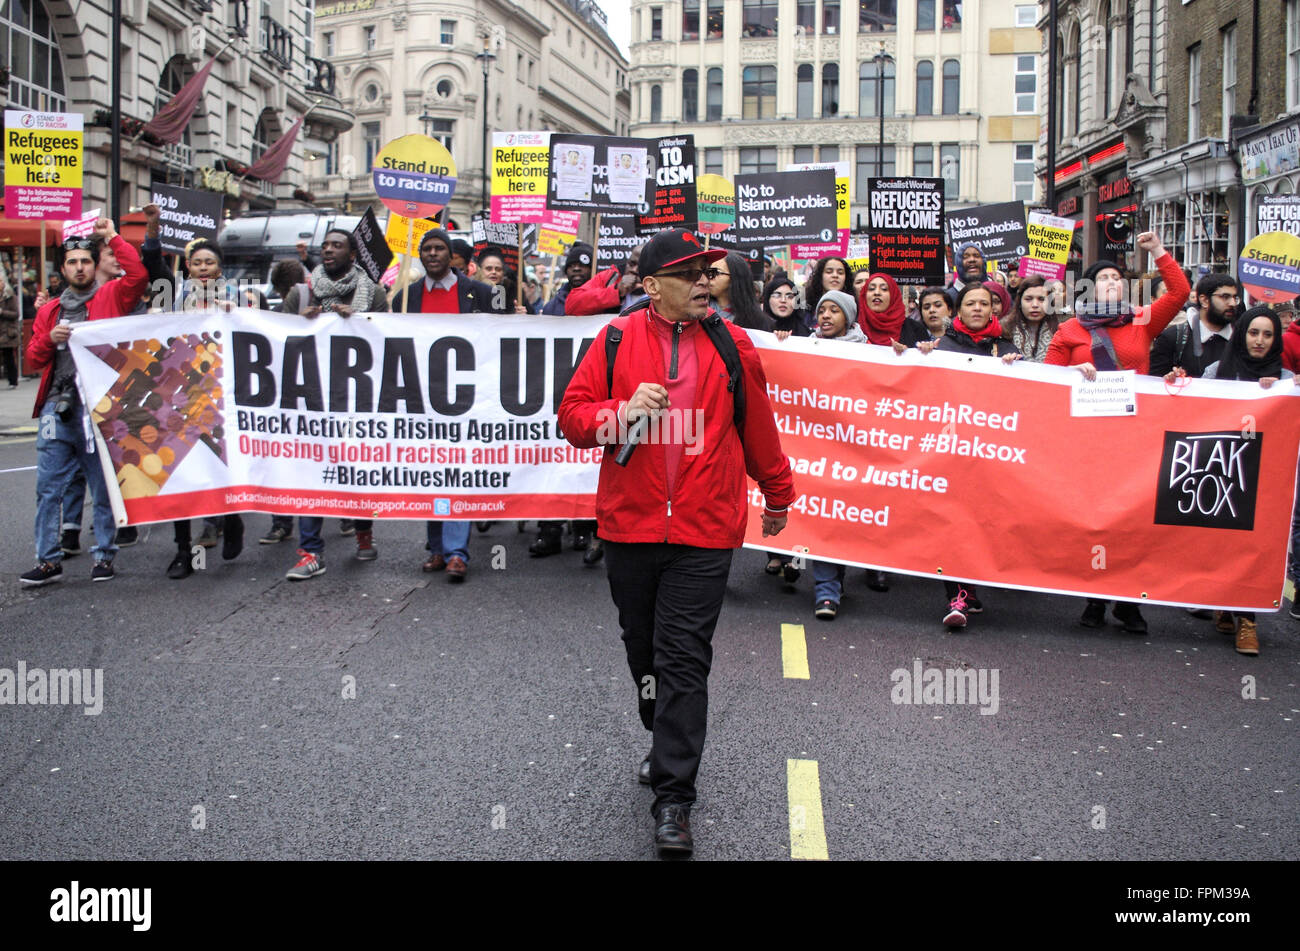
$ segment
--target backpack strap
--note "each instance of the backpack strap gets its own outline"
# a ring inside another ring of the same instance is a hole
[[[746,401],[743,383],[743,373],[740,355],[737,345],[720,315],[713,311],[701,323],[702,328],[712,341],[728,372],[728,390],[733,395],[733,421],[739,435],[743,438],[746,409]]]
[[[627,320],[620,317],[610,321],[606,329],[605,344],[605,353],[607,365],[607,389],[611,399],[612,393],[614,370],[618,349],[622,339],[624,330],[627,325]]]

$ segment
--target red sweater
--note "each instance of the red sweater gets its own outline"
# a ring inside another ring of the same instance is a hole
[[[745,331],[726,324],[737,344],[742,363],[746,405],[744,440],[736,433],[725,365],[706,333],[682,334],[678,347],[693,346],[698,381],[694,406],[671,406],[675,411],[702,409],[703,433],[697,432],[691,452],[683,451],[670,494],[666,446],[652,441],[641,443],[625,468],[615,464],[615,452],[607,452],[601,464],[596,511],[600,537],[614,542],[679,544],[704,548],[736,548],[743,544],[749,514],[746,473],[758,483],[770,514],[783,514],[796,498],[788,457],[782,452],[759,356]],[[668,385],[661,341],[651,328],[648,309],[629,314],[619,348],[612,393],[608,389],[604,338],[608,328],[603,327],[572,378],[558,411],[558,423],[570,443],[583,449],[599,446],[602,429],[643,381]]]
[[[570,290],[565,301],[565,314],[579,316],[593,315],[607,313],[616,313],[622,308],[617,286],[622,278],[618,268],[612,267],[598,273],[578,288]]]
[[[1282,335],[1283,347],[1283,367],[1300,376],[1300,320],[1293,322]]]
[[[118,234],[108,243],[124,272],[121,277],[111,280],[100,287],[86,305],[88,321],[122,316],[134,310],[149,285],[149,276],[135,248]],[[34,368],[44,368],[33,412],[33,418],[38,418],[51,384],[57,347],[50,339],[49,333],[58,322],[61,311],[61,300],[56,297],[48,302],[38,311],[33,324],[33,332],[26,351],[27,359]]]
[[[1164,294],[1148,307],[1137,308],[1132,323],[1121,327],[1107,328],[1121,369],[1131,369],[1143,374],[1148,372],[1152,342],[1186,304],[1190,289],[1187,279],[1171,254],[1167,252],[1155,261],[1166,287]],[[1060,325],[1052,339],[1044,363],[1053,365],[1070,366],[1093,362],[1091,333],[1073,318]]]

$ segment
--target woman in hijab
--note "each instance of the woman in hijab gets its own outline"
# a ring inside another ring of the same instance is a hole
[[[1222,359],[1208,366],[1202,375],[1203,379],[1233,380],[1256,382],[1265,390],[1281,379],[1293,378],[1294,374],[1282,366],[1283,345],[1281,320],[1269,306],[1261,305],[1247,310],[1235,323],[1232,335]],[[1256,621],[1254,612],[1238,612],[1235,617],[1232,612],[1215,611],[1216,629],[1225,634],[1235,635],[1237,653],[1253,656],[1260,654]]]
[[[995,280],[986,281],[984,286],[989,289],[992,296],[993,317],[1000,321],[1011,311],[1012,305],[1010,293],[1002,283]]]
[[[893,278],[881,273],[873,273],[863,287],[858,302],[858,320],[869,343],[892,347],[899,352],[905,348],[929,340],[929,334],[919,321],[907,321],[905,304],[902,293]]]
[[[812,333],[798,304],[798,293],[796,285],[789,277],[782,275],[771,279],[764,288],[761,299],[763,312],[773,323],[773,330],[778,339],[783,340],[791,335],[800,336],[808,336]]]

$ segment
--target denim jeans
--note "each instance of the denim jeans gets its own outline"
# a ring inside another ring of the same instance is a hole
[[[817,604],[826,599],[837,604],[840,602],[846,570],[846,565],[822,561],[812,561],[811,565],[814,582],[814,600]]]
[[[86,479],[78,468],[69,481],[63,495],[61,506],[61,529],[65,531],[71,530],[79,533],[82,527],[84,502],[86,493]]]
[[[299,520],[300,548],[308,553],[319,555],[323,553],[324,545],[321,535],[321,529],[324,521],[323,517],[301,516]],[[354,525],[356,532],[371,531],[373,520],[354,519]]]
[[[63,558],[60,546],[61,513],[68,484],[78,472],[83,474],[93,502],[93,528],[96,543],[91,550],[96,561],[111,562],[118,549],[114,543],[116,527],[99,454],[87,451],[80,406],[74,407],[72,422],[64,423],[55,412],[55,400],[49,400],[42,409],[37,440],[37,503],[34,527],[36,554],[38,561],[57,563]]]
[[[432,521],[426,521],[426,532],[427,536],[426,549],[435,554],[441,554],[448,559],[457,555],[468,563],[469,559],[468,548],[471,526],[469,521]]]

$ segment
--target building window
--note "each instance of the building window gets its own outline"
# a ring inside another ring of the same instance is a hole
[[[651,19],[650,40],[655,41],[663,39],[663,8],[657,6],[651,8]]]
[[[890,116],[895,115],[895,64],[889,60],[883,61],[883,81],[881,81],[879,70],[882,64],[874,60],[860,63],[859,100],[859,115],[865,117],[875,117],[881,115],[881,101],[883,97],[883,115]]]
[[[450,98],[454,90],[453,85],[450,80],[444,78],[438,81],[435,86],[435,92],[441,98],[445,99]]]
[[[326,32],[322,34],[322,45],[324,56],[328,58],[335,56],[335,34],[332,32]]]
[[[1289,111],[1300,105],[1300,0],[1287,0],[1286,9],[1286,107]]]
[[[700,0],[683,0],[682,40],[693,40],[698,39],[700,30]]]
[[[955,29],[959,30],[961,28],[962,16],[962,3],[958,0],[944,0],[943,7],[942,28],[945,30]]]
[[[377,44],[377,27],[373,25],[368,25],[363,28],[363,32],[364,40],[363,45],[365,50],[370,51],[375,49]]]
[[[821,117],[826,118],[833,117],[838,114],[839,82],[839,68],[837,63],[828,63],[823,65],[822,82],[822,102]]]
[[[934,72],[933,63],[927,60],[923,60],[917,63],[916,74],[916,100],[915,111],[916,115],[933,115],[933,96]]]
[[[707,35],[709,39],[719,39],[723,37],[724,21],[724,0],[707,0]]]
[[[1036,99],[1037,66],[1036,58],[1032,53],[1025,55],[1017,55],[1016,60],[1015,85],[1015,112],[1019,114],[1032,114],[1037,112]]]
[[[683,70],[682,87],[682,122],[695,122],[698,118],[698,105],[699,93],[698,70],[694,69]]]
[[[1032,28],[1036,26],[1038,13],[1036,5],[1028,4],[1030,5],[1015,5],[1015,26],[1019,28]]]
[[[812,164],[815,160],[815,148],[812,146],[796,146],[793,151],[793,162],[796,164]]]
[[[823,13],[822,22],[822,33],[827,34],[840,34],[840,0],[822,0]]]
[[[958,114],[960,98],[960,67],[957,60],[950,59],[944,61],[942,68],[942,113],[946,115]]]
[[[753,174],[777,171],[776,147],[764,147],[762,148],[740,148],[739,153],[739,174]]]
[[[716,121],[721,119],[723,98],[723,74],[721,68],[709,68],[707,73],[706,100],[706,121]]]
[[[859,33],[888,31],[893,32],[897,27],[897,0],[859,0]]]
[[[866,203],[868,199],[868,179],[872,177],[889,177],[895,175],[895,146],[887,145],[882,148],[878,145],[858,145],[856,149],[856,202]]]
[[[916,27],[918,31],[932,31],[935,27],[935,0],[917,0],[917,22]]]
[[[930,145],[914,145],[913,150],[913,167],[912,174],[916,177],[934,177],[934,147]]]
[[[455,39],[456,21],[444,19],[440,21],[440,42],[444,45],[451,46],[455,44]]]
[[[1081,43],[1081,33],[1076,29],[1074,36],[1074,55],[1072,64],[1071,97],[1071,129],[1076,136],[1079,132],[1081,121],[1082,58]]]
[[[381,122],[366,122],[362,124],[362,131],[364,146],[365,163],[363,167],[368,171],[372,168],[375,157],[382,148]]]
[[[0,6],[0,61],[7,64],[9,73],[8,100],[11,107],[20,107],[38,111],[67,111],[67,101],[62,60],[57,33],[42,0],[29,0],[22,3],[10,3]]]
[[[776,35],[778,5],[777,0],[744,0],[742,11],[742,31],[744,36],[751,37],[770,37]]]
[[[650,89],[650,121],[656,123],[662,121],[662,87],[658,84],[653,84]]]
[[[380,95],[380,89],[377,83],[371,82],[364,86],[362,94],[362,98],[366,104],[372,105],[379,101]]]
[[[434,119],[431,125],[431,130],[428,134],[433,138],[437,140],[446,148],[448,152],[452,151],[453,138],[455,121],[448,119]]]
[[[709,148],[700,150],[700,161],[703,167],[703,172],[707,174],[716,174],[721,175],[723,171],[723,157],[721,148]]]
[[[775,114],[776,66],[755,66],[744,68],[742,75],[742,118],[747,119],[773,118]]]
[[[1035,196],[1034,151],[1034,144],[1016,144],[1013,170],[1013,200],[1033,201]]]
[[[955,144],[940,144],[940,175],[944,180],[945,199],[958,199],[960,195],[960,153],[959,146]]]
[[[1200,96],[1201,74],[1201,48],[1199,43],[1188,49],[1188,90],[1187,141],[1194,141],[1200,136]]]
[[[812,35],[816,33],[816,0],[797,0],[796,15],[796,35]]]
[[[819,161],[824,162],[835,162],[839,161],[839,145],[821,145],[819,151],[820,154]]]
[[[814,67],[810,64],[800,64],[797,69],[796,108],[796,117],[802,119],[813,117],[814,101]]]
[[[251,153],[251,161],[255,163],[264,155],[274,137],[274,130],[271,125],[274,114],[267,110],[260,115],[254,129]]]
[[[328,144],[324,156],[324,172],[325,176],[332,176],[340,173],[339,164],[339,144],[337,138],[335,141]]]
[[[1232,24],[1222,30],[1222,138],[1229,139],[1231,118],[1236,109],[1237,66],[1236,43],[1236,26]]]

